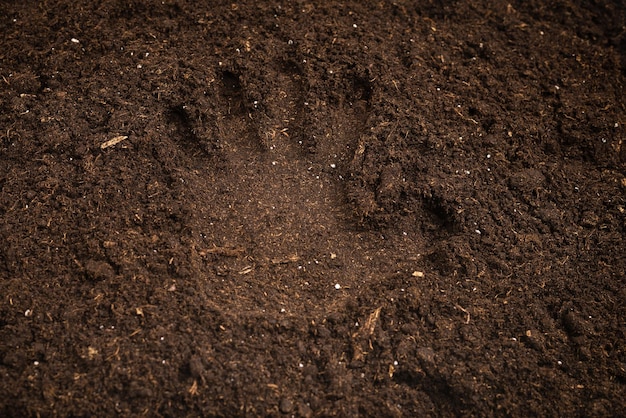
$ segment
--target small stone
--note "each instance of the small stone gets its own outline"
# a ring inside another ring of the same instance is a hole
[[[412,274],[413,277],[421,278],[424,277],[424,273],[420,271],[414,271]]]
[[[293,411],[293,403],[290,399],[286,398],[283,398],[280,402],[280,403],[279,407],[281,412],[287,414]]]

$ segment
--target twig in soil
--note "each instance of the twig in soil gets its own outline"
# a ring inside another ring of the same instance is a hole
[[[454,110],[460,117],[464,119],[472,122],[477,125],[479,124],[475,119],[468,117],[467,117],[460,112],[457,108],[454,108]]]
[[[111,147],[112,147],[125,140],[129,137],[127,136],[118,136],[108,140],[101,144],[100,148],[104,150],[105,149]]]
[[[244,275],[249,273],[253,271],[254,270],[254,266],[246,266],[245,268],[240,271],[239,272],[240,275]]]
[[[466,324],[469,324],[470,320],[470,315],[469,311],[465,309],[459,305],[458,304],[454,306],[463,312],[467,315],[466,320]]]

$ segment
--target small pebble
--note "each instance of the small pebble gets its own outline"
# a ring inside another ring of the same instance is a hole
[[[284,398],[280,401],[280,403],[279,407],[281,412],[286,414],[292,412],[293,408],[293,403],[290,399]]]

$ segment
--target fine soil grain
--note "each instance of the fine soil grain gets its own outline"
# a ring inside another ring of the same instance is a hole
[[[320,1],[62,0],[2,1],[0,8],[0,416],[513,416],[621,416],[626,408],[626,6],[619,0]]]

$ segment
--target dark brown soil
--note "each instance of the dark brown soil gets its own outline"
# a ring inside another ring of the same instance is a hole
[[[340,2],[276,1],[2,0],[0,10],[0,416],[18,416],[621,416],[626,408],[626,6],[619,0],[352,1]]]

